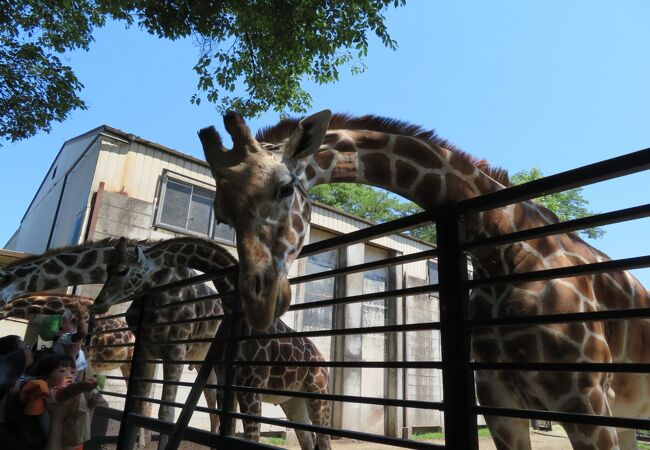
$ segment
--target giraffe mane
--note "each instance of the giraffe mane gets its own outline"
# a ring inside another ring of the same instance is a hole
[[[336,113],[332,116],[328,129],[332,130],[341,129],[364,130],[375,131],[414,137],[422,140],[433,146],[442,147],[455,153],[463,158],[496,181],[507,187],[512,186],[507,170],[497,167],[491,166],[487,160],[478,158],[458,148],[453,144],[437,135],[435,131],[400,120],[380,116],[368,115],[357,117],[347,114]],[[274,144],[282,143],[291,135],[302,118],[288,118],[281,120],[278,124],[260,129],[255,136],[258,141]]]
[[[96,241],[88,241],[78,245],[67,246],[63,247],[53,248],[41,254],[29,256],[16,260],[4,266],[3,270],[19,267],[29,263],[35,262],[56,255],[70,251],[83,250],[81,249],[100,247],[115,247],[121,238],[111,237]],[[127,239],[127,245],[137,244],[145,246],[151,246],[160,242],[160,240],[149,239],[143,240],[135,240]]]

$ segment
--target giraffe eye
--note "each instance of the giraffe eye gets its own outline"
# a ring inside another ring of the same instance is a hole
[[[280,187],[278,193],[278,197],[281,198],[287,197],[293,194],[294,190],[294,186],[291,182],[291,184],[287,184]]]
[[[128,267],[124,266],[125,267],[120,267],[116,273],[119,276],[126,276],[129,271]]]

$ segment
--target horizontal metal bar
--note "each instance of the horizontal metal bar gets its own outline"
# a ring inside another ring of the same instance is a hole
[[[93,349],[100,348],[106,348],[127,347],[132,347],[136,344],[134,343],[124,343],[120,344],[110,344],[90,345],[85,348]]]
[[[109,391],[101,390],[98,391],[103,395],[109,396],[122,398],[126,398],[128,396],[125,394]]]
[[[579,372],[590,372],[643,373],[650,373],[650,363],[590,363],[588,362],[580,363],[528,362],[470,362],[469,367],[473,370],[494,370],[539,371],[556,371]]]
[[[550,194],[567,190],[647,170],[650,166],[650,148],[649,148],[584,166],[579,168],[563,172],[523,184],[496,191],[459,202],[451,207],[457,211],[463,212],[488,210]]]
[[[223,341],[234,340],[253,340],[289,338],[297,338],[321,336],[351,335],[362,334],[390,333],[395,332],[412,332],[419,331],[436,330],[440,328],[439,322],[424,322],[422,323],[368,327],[316,330],[298,332],[272,333],[268,333],[249,335],[244,335],[229,337],[222,337]],[[214,338],[198,338],[195,339],[168,340],[164,342],[142,340],[139,342],[143,345],[151,344],[162,345],[172,345],[194,343],[208,343],[213,342]]]
[[[98,317],[100,316],[96,316],[94,320],[97,321],[101,321],[113,319],[118,318],[124,317],[128,314],[125,312],[124,313],[120,313],[111,315],[104,316]]]
[[[347,234],[338,236],[310,244],[304,246],[298,258],[300,258],[338,248],[344,246],[379,238],[389,234],[395,234],[411,228],[425,224],[429,224],[435,220],[435,214],[431,211],[424,211],[415,214],[379,224],[367,228],[363,228]]]
[[[214,389],[223,391],[227,389],[236,391],[249,392],[279,396],[319,399],[334,401],[359,403],[389,406],[408,407],[413,408],[443,410],[445,405],[441,402],[424,401],[414,400],[407,400],[346,395],[326,394],[296,391],[273,389],[259,388],[247,386],[235,385],[227,387],[221,384],[214,384],[206,383],[205,388],[210,389]],[[152,379],[136,377],[135,380],[141,382],[155,384],[189,387],[193,386],[193,382],[176,381],[170,380]],[[216,411],[208,408],[205,412],[214,412]]]
[[[612,310],[569,313],[508,317],[485,319],[472,319],[466,321],[466,325],[471,328],[502,326],[536,325],[552,323],[563,323],[633,319],[642,319],[650,317],[650,308],[640,308],[636,309]]]
[[[222,412],[222,415],[264,423],[284,427],[298,429],[335,436],[386,445],[390,445],[402,448],[429,450],[427,449],[445,449],[444,445],[428,443],[414,440],[407,440],[355,431],[332,428],[294,422],[287,420],[271,418],[233,412]]]
[[[122,417],[123,411],[114,408],[99,406],[97,406],[94,411],[93,415],[98,415],[112,419],[117,421],[121,421]]]
[[[181,306],[202,301],[222,299],[223,298],[232,296],[232,292],[227,292],[225,293],[219,293],[202,296],[190,299],[173,302],[161,305],[156,305],[156,310],[163,309]]]
[[[348,266],[301,276],[292,278],[288,281],[293,285],[321,279],[330,278],[335,276],[352,274],[384,267],[413,262],[424,259],[435,258],[438,253],[437,249],[432,249],[415,253],[393,257],[357,265]]]
[[[318,367],[368,368],[390,368],[413,369],[442,369],[442,361],[293,361],[289,362],[283,361],[233,361],[217,360],[210,362],[216,366],[230,364],[241,366],[260,366]],[[201,365],[207,362],[203,360],[168,360],[142,359],[137,362],[149,364],[178,364]]]
[[[642,218],[650,216],[650,204],[599,214],[583,218],[575,219],[531,229],[524,230],[502,235],[486,238],[460,244],[461,250],[465,251],[482,247],[491,246],[496,246],[538,238],[545,236],[580,230],[587,228],[612,224],[630,220]]]
[[[125,327],[123,328],[117,328],[108,330],[98,331],[93,331],[93,335],[109,334],[113,334],[118,332],[129,331],[134,332],[136,328],[134,327]]]
[[[216,271],[195,276],[154,287],[148,289],[137,293],[132,296],[133,299],[138,299],[169,290],[180,288],[210,281],[230,275],[236,274],[239,266],[230,266]]]
[[[602,416],[551,411],[533,410],[524,410],[495,407],[475,406],[471,410],[477,414],[506,417],[546,420],[560,422],[565,422],[624,428],[637,429],[650,429],[650,419],[639,419],[619,417]]]
[[[507,284],[531,281],[535,281],[586,275],[607,272],[617,272],[626,270],[642,268],[650,266],[650,256],[637,257],[613,260],[587,264],[549,269],[522,273],[518,273],[495,277],[469,280],[463,284],[468,288],[472,288],[490,286],[500,284]]]
[[[294,304],[290,306],[289,311],[293,311],[318,308],[344,304],[349,304],[375,300],[418,295],[438,291],[438,284],[430,284],[426,285],[392,290],[381,292],[345,297],[341,297],[330,299]]]
[[[254,340],[267,339],[290,338],[306,337],[325,336],[333,336],[367,334],[383,333],[416,331],[440,329],[440,322],[429,322],[401,325],[393,325],[366,327],[362,327],[322,330],[317,330],[298,332],[290,332],[270,334],[238,335],[240,336],[225,337],[224,340]]]
[[[255,442],[245,440],[229,436],[224,436],[188,426],[183,435],[183,441],[188,441],[212,448],[214,447],[225,448],[232,450],[251,450],[260,449],[277,450],[277,447]],[[128,420],[136,426],[159,432],[163,434],[171,434],[174,424],[156,419],[132,413],[128,413]]]
[[[159,326],[163,326],[180,324],[219,320],[223,319],[226,316],[223,314],[216,315],[199,317],[171,321],[159,322],[151,322],[143,323],[142,327],[154,328]]]

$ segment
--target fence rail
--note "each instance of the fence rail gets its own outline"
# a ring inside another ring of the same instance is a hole
[[[227,329],[214,339],[176,340],[167,344],[213,342],[204,361],[164,361],[176,364],[193,364],[201,367],[195,383],[141,377],[141,365],[161,362],[143,357],[144,340],[137,338],[121,423],[118,449],[127,449],[127,431],[135,427],[143,427],[170,435],[169,448],[174,450],[183,439],[212,447],[232,449],[275,448],[268,445],[245,441],[232,436],[232,420],[240,419],[406,448],[429,449],[478,449],[477,416],[481,415],[557,421],[649,430],[649,419],[573,414],[560,411],[525,410],[477,405],[474,378],[476,371],[558,371],[573,372],[650,373],[650,363],[475,362],[470,352],[471,333],[486,327],[517,327],[543,324],[650,319],[650,308],[643,308],[479,319],[470,317],[470,290],[482,287],[650,267],[650,255],[487,278],[470,278],[467,270],[468,252],[574,231],[649,217],[650,204],[599,214],[593,216],[492,237],[468,240],[464,228],[464,216],[549,194],[631,174],[650,168],[650,148],[600,162],[441,208],[367,228],[304,246],[302,258],[387,236],[419,226],[436,223],[439,248],[293,277],[290,281],[293,287],[328,279],[341,280],[352,274],[393,267],[424,260],[437,259],[439,282],[413,287],[393,286],[379,292],[342,296],[292,305],[289,311],[312,311],[332,307],[332,317],[340,317],[349,305],[381,300],[404,315],[405,299],[410,296],[438,293],[430,302],[439,301],[440,320],[406,323],[404,318],[379,326],[352,326],[282,333],[242,335],[237,322],[243,318],[238,309],[230,317],[218,316],[160,323],[149,321],[146,302],[139,302],[140,312],[137,327],[128,327],[140,337],[145,327],[224,319]],[[272,366],[278,363],[235,360],[236,348],[241,342],[259,339],[331,337],[333,346],[339,345],[341,339],[372,334],[392,335],[386,345],[401,346],[401,360],[363,361],[328,360],[296,362],[295,367],[323,366],[333,371],[348,369],[383,369],[393,376],[403,376],[406,370],[436,370],[442,373],[443,402],[408,399],[405,382],[393,397],[383,398],[335,393],[324,395],[239,385],[235,381],[238,368],[252,365]],[[237,392],[312,399],[321,398],[332,402],[436,410],[444,412],[445,446],[436,444],[333,427],[327,428],[268,417],[258,417],[235,412],[234,403]],[[440,332],[441,360],[415,361],[407,359],[406,337],[410,332]],[[187,401],[182,403],[135,397],[134,386],[142,382],[191,388]],[[180,418],[173,424],[133,414],[135,401],[146,401],[182,408]],[[222,426],[218,435],[188,427],[193,411],[217,413],[221,418]],[[236,268],[228,268],[156,288],[139,296],[212,280],[228,275],[236,276]],[[212,410],[196,405],[203,388],[213,388],[225,395],[221,409]],[[167,304],[164,308],[177,307],[194,302],[225,297],[235,291]],[[208,383],[209,373],[215,365],[223,368],[226,378],[215,384]],[[118,419],[116,410],[107,410],[106,414]],[[119,397],[120,393],[104,392]]]

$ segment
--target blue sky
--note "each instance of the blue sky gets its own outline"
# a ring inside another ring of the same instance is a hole
[[[387,27],[400,48],[396,51],[387,50],[372,38],[364,74],[352,77],[344,70],[339,83],[323,86],[305,84],[314,99],[312,110],[328,109],[356,114],[377,113],[436,129],[439,134],[461,148],[513,173],[536,165],[548,175],[650,146],[650,84],[647,77],[650,72],[650,3],[643,1],[552,1],[538,2],[496,1],[489,2],[412,0],[404,7],[387,13]],[[192,68],[199,55],[191,40],[176,42],[162,40],[114,22],[96,33],[90,51],[69,54],[69,62],[86,88],[81,92],[89,110],[73,112],[64,123],[54,124],[52,132],[0,148],[0,158],[3,213],[0,225],[0,246],[11,237],[50,164],[64,141],[104,123],[189,154],[203,157],[195,131],[211,123],[222,129],[221,120],[213,106],[205,103],[198,107],[189,103],[197,82]],[[586,188],[584,194],[594,211],[602,212],[647,203],[648,172]],[[645,234],[650,222],[646,220],[606,228],[607,236],[592,243],[613,257],[618,258],[650,254],[650,246]],[[277,122],[278,114],[268,113],[248,124],[254,129]],[[650,287],[650,270],[635,272]]]

